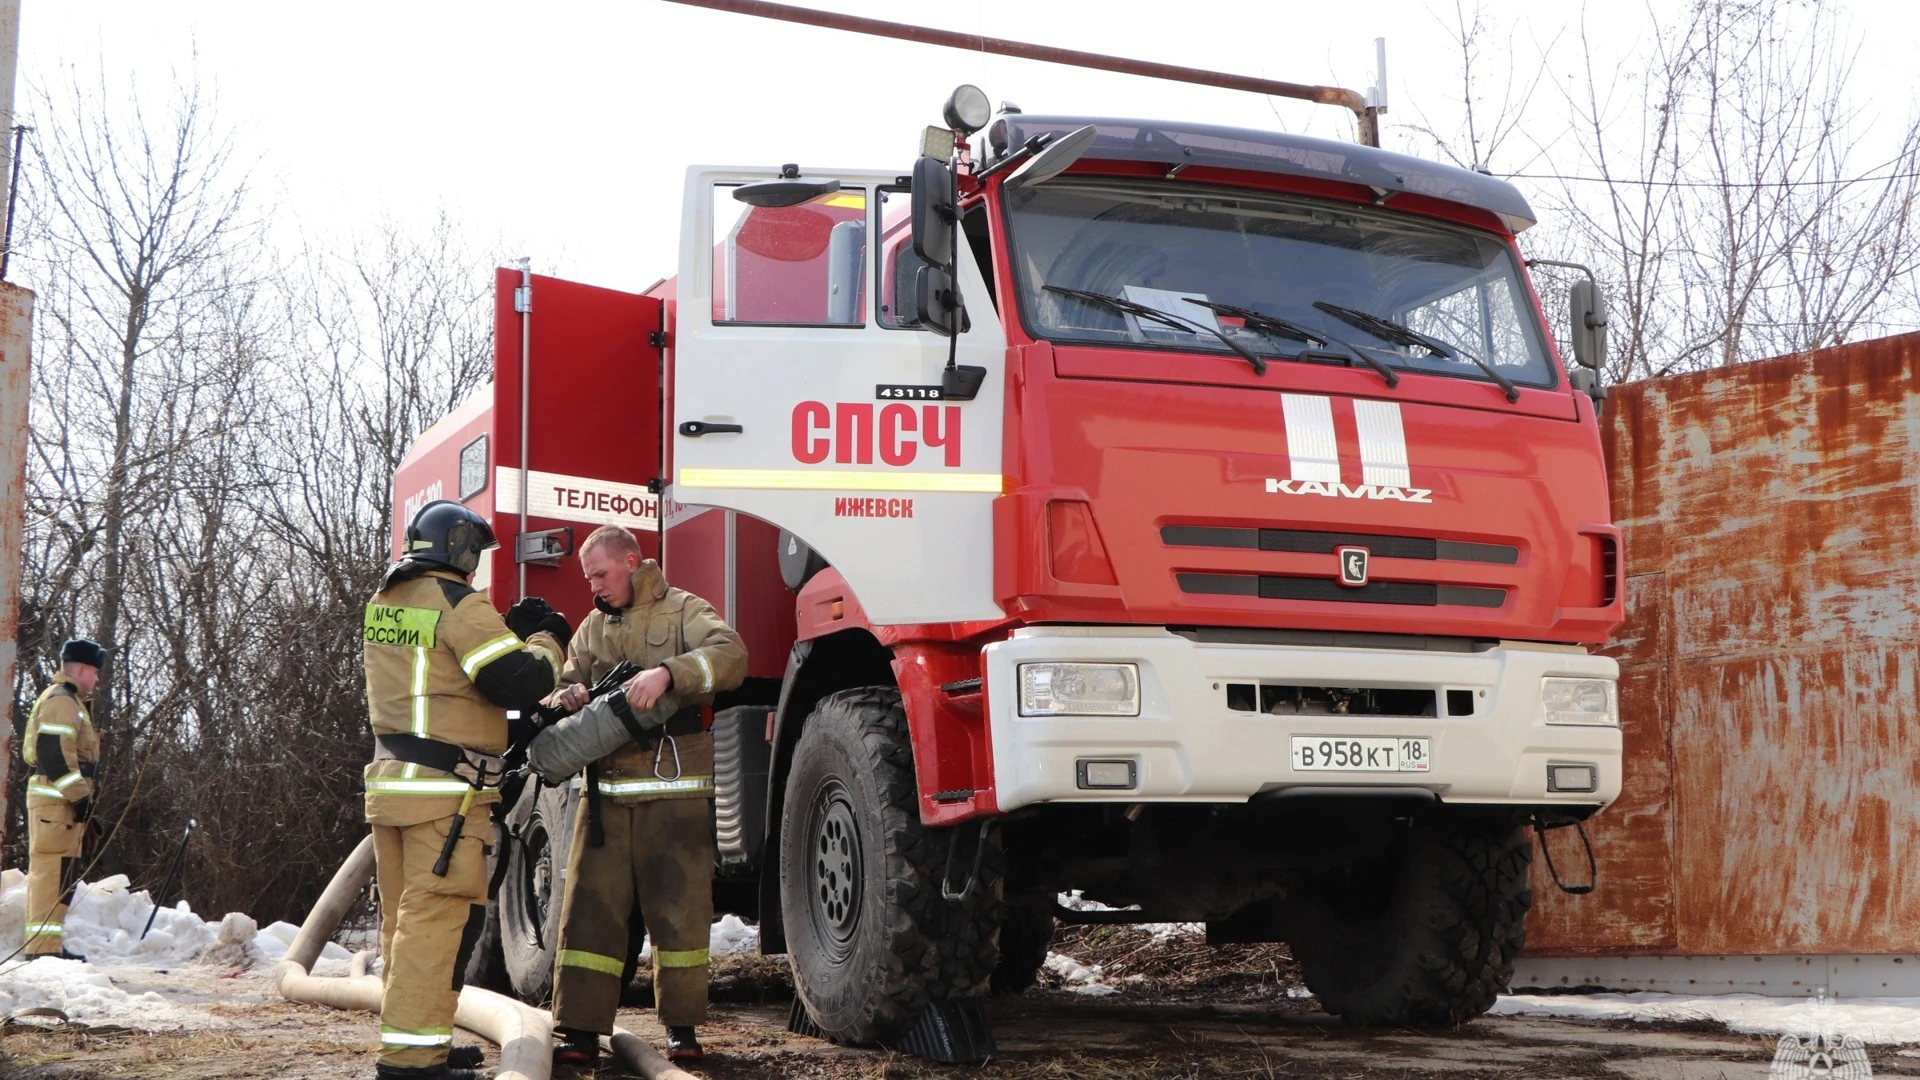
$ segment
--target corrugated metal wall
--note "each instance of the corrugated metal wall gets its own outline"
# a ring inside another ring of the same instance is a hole
[[[1920,944],[1920,544],[1920,333],[1615,388],[1602,421],[1617,523],[1625,530],[1629,620],[1607,650],[1621,661],[1626,770],[1623,797],[1588,825],[1600,859],[1600,888],[1585,897],[1560,895],[1536,859],[1529,954],[1631,954],[1912,953]],[[1564,829],[1549,836],[1556,862],[1570,875],[1585,871],[1576,836]]]

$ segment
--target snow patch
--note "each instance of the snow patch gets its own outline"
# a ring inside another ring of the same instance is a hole
[[[1203,923],[1139,923],[1135,924],[1120,924],[1150,934],[1156,943],[1163,943],[1173,938],[1204,933],[1205,927]],[[1080,889],[1057,894],[1056,899],[1060,906],[1073,911],[1140,911],[1139,905],[1132,905],[1126,908],[1116,908],[1085,898]]]
[[[713,922],[710,928],[709,955],[713,958],[750,952],[758,948],[759,941],[759,930],[757,926],[746,923],[736,915],[726,914]],[[651,940],[649,936],[643,942],[639,957],[642,962],[650,961],[652,954]]]
[[[1767,997],[1747,994],[1690,996],[1653,992],[1580,995],[1502,995],[1490,1012],[1501,1015],[1535,1015],[1635,1021],[1720,1021],[1741,1033],[1853,1036],[1868,1044],[1920,1043],[1920,998],[1863,998],[1821,1001],[1817,999]]]
[[[1060,953],[1049,952],[1044,963],[1045,968],[1063,980],[1067,991],[1087,996],[1106,996],[1119,993],[1120,989],[1104,982],[1101,965],[1087,965]]]

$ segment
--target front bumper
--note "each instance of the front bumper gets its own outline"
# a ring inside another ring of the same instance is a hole
[[[1564,677],[1618,679],[1617,662],[1573,647],[1507,642],[1481,652],[1437,652],[1368,648],[1200,643],[1156,627],[1033,627],[984,648],[997,806],[1002,812],[1041,802],[1231,802],[1290,787],[1425,788],[1449,804],[1604,806],[1620,794],[1622,739],[1618,727],[1548,725],[1543,718],[1541,678]],[[1140,667],[1139,717],[1019,717],[1017,666],[1025,662],[1132,662]],[[1450,691],[1470,691],[1475,708],[1465,716],[1275,715],[1229,709],[1229,683],[1434,690],[1444,704]],[[1431,737],[1432,761],[1427,773],[1295,771],[1291,751],[1293,736]],[[1082,784],[1087,760],[1133,762],[1133,788],[1088,790]],[[1593,765],[1598,785],[1592,792],[1549,791],[1549,765]]]

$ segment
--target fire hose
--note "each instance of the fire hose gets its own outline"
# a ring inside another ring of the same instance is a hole
[[[277,990],[288,1000],[348,1010],[379,1012],[383,981],[365,972],[365,954],[356,958],[348,977],[320,977],[308,973],[356,898],[373,878],[375,862],[370,835],[348,857],[315,904],[271,978]],[[455,1022],[502,1047],[494,1080],[551,1080],[551,1014],[500,994],[470,986],[460,991]],[[694,1075],[676,1067],[647,1042],[617,1027],[611,1037],[601,1040],[622,1065],[648,1080],[699,1080]]]

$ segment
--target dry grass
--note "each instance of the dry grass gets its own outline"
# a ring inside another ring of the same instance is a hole
[[[1140,992],[1150,997],[1229,1002],[1287,1000],[1286,991],[1305,987],[1284,943],[1208,946],[1200,933],[1158,938],[1132,926],[1060,927],[1050,948],[1082,963],[1101,967],[1105,981],[1125,988],[1130,996]],[[1058,977],[1043,970],[1040,985],[1049,989],[1062,986]]]

